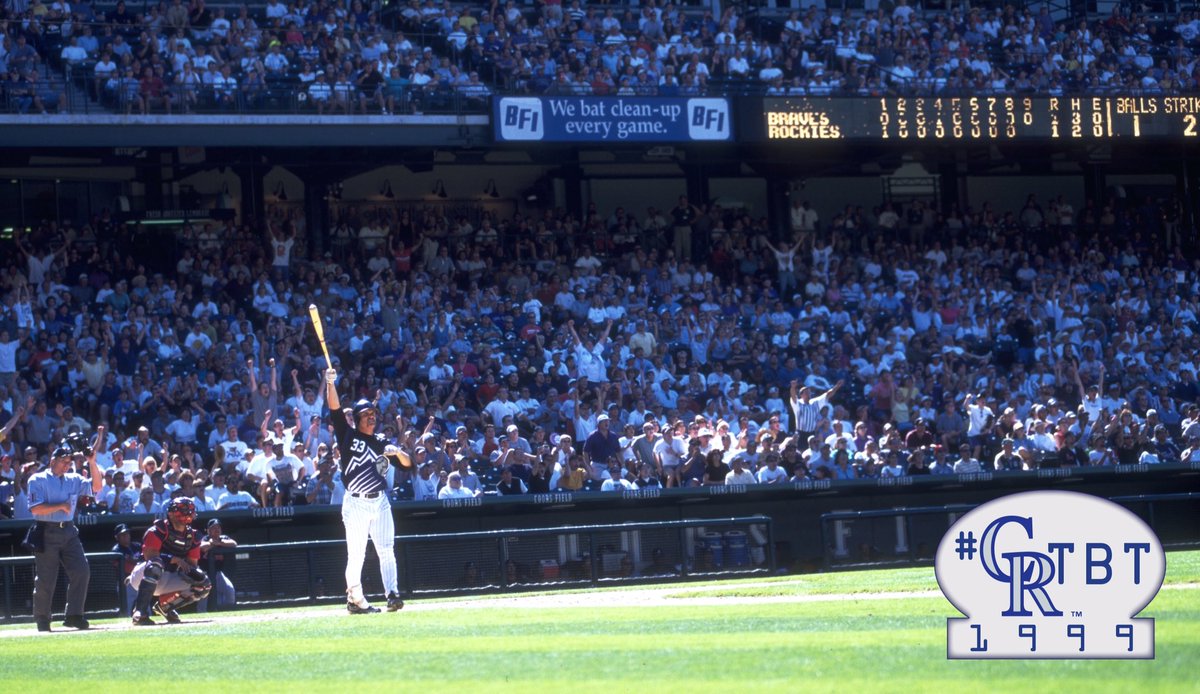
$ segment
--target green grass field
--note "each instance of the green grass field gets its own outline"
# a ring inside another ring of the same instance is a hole
[[[864,593],[910,593],[937,589],[931,568],[828,574],[573,593],[577,606],[545,607],[573,601],[564,593],[416,602],[400,613],[350,617],[339,608],[309,608],[220,615],[184,615],[190,625],[38,635],[27,625],[0,628],[0,691],[21,694],[58,690],[227,692],[411,690],[490,692],[723,692],[875,691],[1148,692],[1200,692],[1200,552],[1168,554],[1167,584],[1142,615],[1157,618],[1156,661],[946,661],[945,619],[956,614],[942,596],[882,598]],[[96,623],[101,627],[121,626],[110,620]]]

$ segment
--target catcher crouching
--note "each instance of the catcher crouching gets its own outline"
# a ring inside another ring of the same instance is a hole
[[[206,574],[197,567],[200,557],[200,534],[192,526],[196,513],[195,505],[190,498],[180,497],[169,501],[165,519],[158,520],[146,531],[142,545],[142,560],[133,570],[128,579],[129,585],[137,591],[132,620],[134,625],[152,625],[151,613],[164,617],[170,623],[180,623],[178,610],[206,598],[213,587]]]

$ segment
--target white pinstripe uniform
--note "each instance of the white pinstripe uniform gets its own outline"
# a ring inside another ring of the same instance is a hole
[[[395,531],[390,500],[386,492],[387,482],[380,469],[387,469],[387,459],[383,454],[387,441],[379,434],[368,436],[351,427],[340,411],[331,414],[341,456],[341,475],[346,490],[342,505],[342,518],[346,531],[348,557],[345,576],[350,601],[360,605],[366,604],[360,584],[368,537],[372,542],[378,555],[382,578],[386,594],[398,594],[397,567],[393,548]]]
[[[821,410],[828,402],[828,393],[823,393],[822,395],[812,398],[806,403],[799,398],[791,400],[792,407],[796,420],[795,430],[801,432],[813,432],[818,428],[821,418]],[[807,445],[807,441],[802,441],[801,445]]]

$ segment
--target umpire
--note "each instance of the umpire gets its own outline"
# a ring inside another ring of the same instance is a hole
[[[89,629],[89,624],[83,615],[90,575],[90,571],[79,536],[78,530],[73,521],[79,496],[98,496],[103,485],[103,473],[96,467],[94,450],[83,449],[64,439],[52,453],[49,468],[31,477],[28,486],[29,507],[36,520],[31,543],[35,550],[36,575],[33,596],[33,613],[39,631],[50,631],[51,605],[61,563],[68,575],[67,598],[63,626],[79,629]],[[69,472],[77,452],[88,455],[90,479],[77,472]],[[98,426],[98,441],[104,441],[104,426]]]

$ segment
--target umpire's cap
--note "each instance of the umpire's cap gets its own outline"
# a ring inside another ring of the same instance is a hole
[[[357,420],[361,415],[370,410],[376,410],[375,405],[370,401],[364,398],[355,402],[352,409],[354,418]]]

